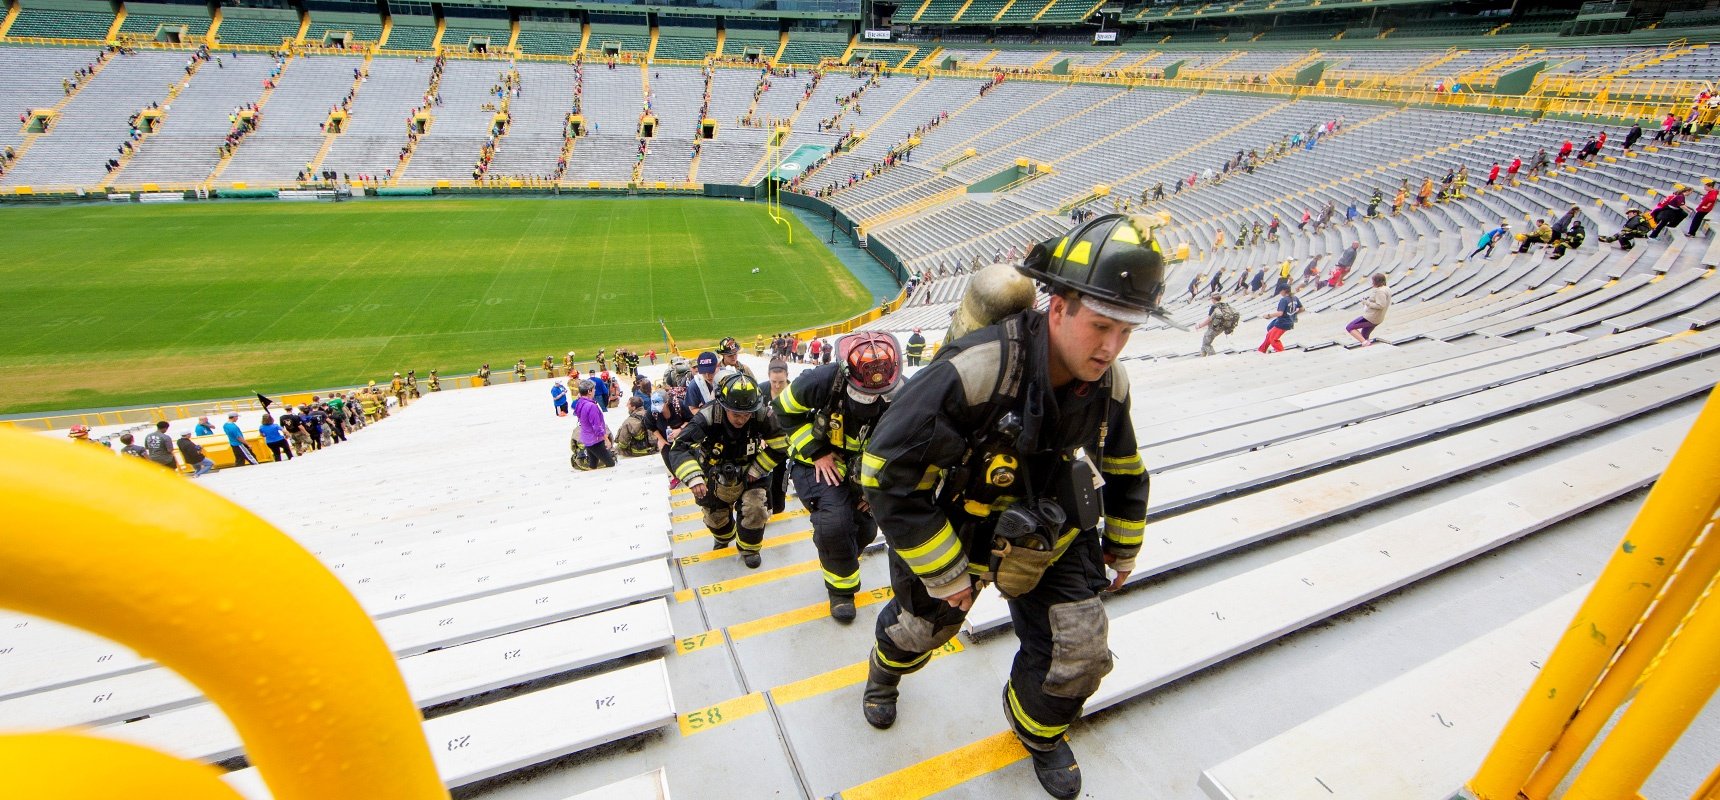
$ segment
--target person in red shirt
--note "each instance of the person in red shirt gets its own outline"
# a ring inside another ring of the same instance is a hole
[[[1573,150],[1573,143],[1568,139],[1564,140],[1553,163],[1561,165],[1565,164]]]
[[[1687,236],[1696,236],[1699,229],[1704,220],[1716,205],[1717,199],[1720,199],[1720,189],[1717,189],[1715,180],[1710,178],[1703,178],[1702,182],[1705,188],[1705,192],[1698,202],[1691,217],[1690,225],[1687,229]]]
[[[1521,168],[1522,162],[1521,157],[1513,159],[1507,171],[1508,180],[1514,183]]]
[[[1690,190],[1682,185],[1675,185],[1672,190],[1657,204],[1651,214],[1655,227],[1649,235],[1651,239],[1657,238],[1663,231],[1672,229],[1686,218],[1686,196]]]
[[[1495,185],[1501,172],[1501,168],[1498,162],[1494,162],[1489,172],[1487,180],[1487,186],[1491,187]]]

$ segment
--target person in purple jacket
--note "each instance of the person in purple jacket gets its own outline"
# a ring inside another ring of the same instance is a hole
[[[594,399],[595,385],[590,379],[580,381],[578,388],[579,395],[573,406],[573,412],[577,422],[575,440],[586,450],[590,470],[600,466],[615,467],[616,461],[610,446],[610,434],[603,419],[603,413]]]

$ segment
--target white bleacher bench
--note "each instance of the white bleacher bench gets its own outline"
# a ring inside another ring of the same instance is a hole
[[[1344,466],[1258,492],[1163,519],[1149,519],[1146,543],[1127,585],[1323,521],[1620,422],[1711,389],[1720,378],[1720,357],[1710,356],[1543,408]],[[1380,437],[1397,439],[1399,432],[1420,430],[1425,423],[1407,414],[1384,418],[1356,428],[1334,431],[1328,436],[1361,447]],[[965,621],[971,633],[985,633],[1010,623],[1007,605],[994,593],[984,593],[975,603]]]
[[[457,712],[424,723],[424,729],[445,787],[455,788],[667,725],[676,718],[666,666],[661,659]],[[271,797],[258,770],[249,768],[224,775],[224,779],[248,800],[264,800]]]
[[[285,201],[333,201],[336,197],[336,193],[332,190],[280,190],[277,195],[278,199]]]
[[[402,659],[399,664],[414,702],[422,708],[596,664],[662,646],[673,641],[666,601],[661,599]],[[212,762],[226,761],[243,754],[243,743],[220,709],[211,703],[199,703],[190,707],[161,713],[144,720],[101,728],[100,733],[173,753],[184,758]]]
[[[1693,417],[1682,416],[1635,436],[1559,460],[1534,471],[1493,483],[1455,499],[1397,518],[1339,540],[1110,620],[1110,638],[1116,666],[1084,708],[1089,715],[1402,587],[1649,484],[1660,474],[1688,430]]]
[[[656,599],[400,659],[400,665],[414,700],[423,707],[494,688],[582,667],[657,647],[671,640],[665,600]],[[0,701],[0,718],[18,727],[41,728],[118,723],[192,706],[206,707],[197,688],[167,668],[156,667]]]
[[[378,628],[396,656],[412,655],[587,614],[669,594],[674,589],[667,562],[656,560],[535,585],[380,620]],[[20,640],[7,655],[6,671],[0,674],[0,700],[147,668],[154,663],[108,640],[63,627],[36,639]]]
[[[1539,671],[1539,667],[1591,588],[1591,583],[1203,772],[1199,784],[1213,800],[1375,800],[1379,798],[1410,797],[1460,786],[1484,758],[1495,737]]]

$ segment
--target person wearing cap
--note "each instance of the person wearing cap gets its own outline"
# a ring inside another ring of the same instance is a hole
[[[719,361],[717,355],[710,351],[701,352],[694,363],[694,371],[686,380],[685,386],[688,406],[695,413],[714,400],[716,390],[715,375]]]
[[[427,380],[430,391],[435,392],[439,392],[441,387],[437,369],[431,369],[428,373]]]
[[[720,379],[712,401],[696,413],[666,451],[671,474],[691,491],[704,514],[704,522],[713,537],[713,551],[733,546],[747,569],[759,568],[764,528],[768,520],[768,475],[786,456],[784,440],[771,417],[768,399],[753,377],[733,372]]]
[[[1720,198],[1720,188],[1717,188],[1716,181],[1711,178],[1703,178],[1701,181],[1704,187],[1704,193],[1698,201],[1690,218],[1690,223],[1686,231],[1686,235],[1692,237],[1696,236],[1704,220],[1715,207],[1717,202]]]
[[[902,371],[898,345],[893,335],[879,331],[849,334],[838,341],[838,361],[802,371],[772,403],[783,432],[788,435],[789,475],[803,504],[808,509],[832,618],[843,625],[856,619],[855,595],[860,586],[859,555],[876,539],[878,528],[860,488],[859,458],[872,430],[889,406],[890,396],[900,384]]]
[[[197,478],[216,469],[216,463],[207,457],[203,447],[193,440],[189,431],[181,432],[176,444],[185,464],[195,470],[190,477]]]
[[[207,415],[199,416],[197,424],[193,427],[196,435],[201,436],[213,435],[215,430]]]
[[[906,344],[905,353],[907,366],[914,367],[921,366],[924,350],[926,343],[921,328],[914,328]]]
[[[1647,235],[1650,230],[1650,225],[1646,216],[1638,208],[1631,208],[1626,210],[1626,219],[1618,233],[1611,236],[1604,235],[1597,238],[1603,242],[1617,242],[1621,250],[1629,250],[1634,248],[1632,241]]]
[[[717,352],[719,357],[718,368],[719,372],[737,371],[748,376],[756,381],[756,377],[746,365],[739,360],[741,345],[735,337],[726,337],[721,341]]]
[[[400,373],[395,371],[389,387],[389,392],[395,396],[398,407],[403,408],[407,406],[408,399],[405,384]]]
[[[609,409],[610,386],[607,371],[599,375],[593,375],[590,380],[593,385],[593,400],[601,410]]]
[[[979,590],[994,583],[1007,600],[1020,646],[1002,693],[1003,715],[1030,757],[1041,787],[1056,798],[1073,798],[1081,792],[1081,771],[1065,734],[1112,666],[1100,593],[1120,589],[1131,573],[1144,536],[1149,480],[1135,440],[1128,376],[1116,363],[1134,328],[1158,308],[1165,262],[1146,220],[1105,214],[1063,237],[1033,246],[1018,270],[1051,294],[1044,313],[1031,305],[941,346],[934,360],[905,384],[871,435],[862,455],[860,484],[890,547],[888,561],[894,595],[878,615],[861,710],[867,724],[888,729],[897,717],[898,684],[955,635]],[[935,699],[925,713],[939,713]]]
[[[104,442],[91,438],[91,430],[87,426],[80,424],[75,424],[68,429],[68,438],[73,441],[82,442],[93,444],[107,450],[111,450],[111,447]]]
[[[241,430],[237,422],[240,415],[236,412],[230,412],[227,416],[228,421],[222,426],[234,458],[234,467],[259,464],[258,459],[245,441]]]

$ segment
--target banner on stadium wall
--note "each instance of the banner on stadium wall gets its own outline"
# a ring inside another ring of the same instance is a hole
[[[1096,31],[1094,34],[1094,43],[1117,43],[1117,31]]]
[[[887,28],[885,29],[867,29],[863,31],[863,37],[865,40],[878,41],[890,41],[892,37],[892,30]]]
[[[667,344],[667,351],[672,354],[679,352],[674,340],[668,329],[664,320],[660,317],[659,322],[661,327]]]

